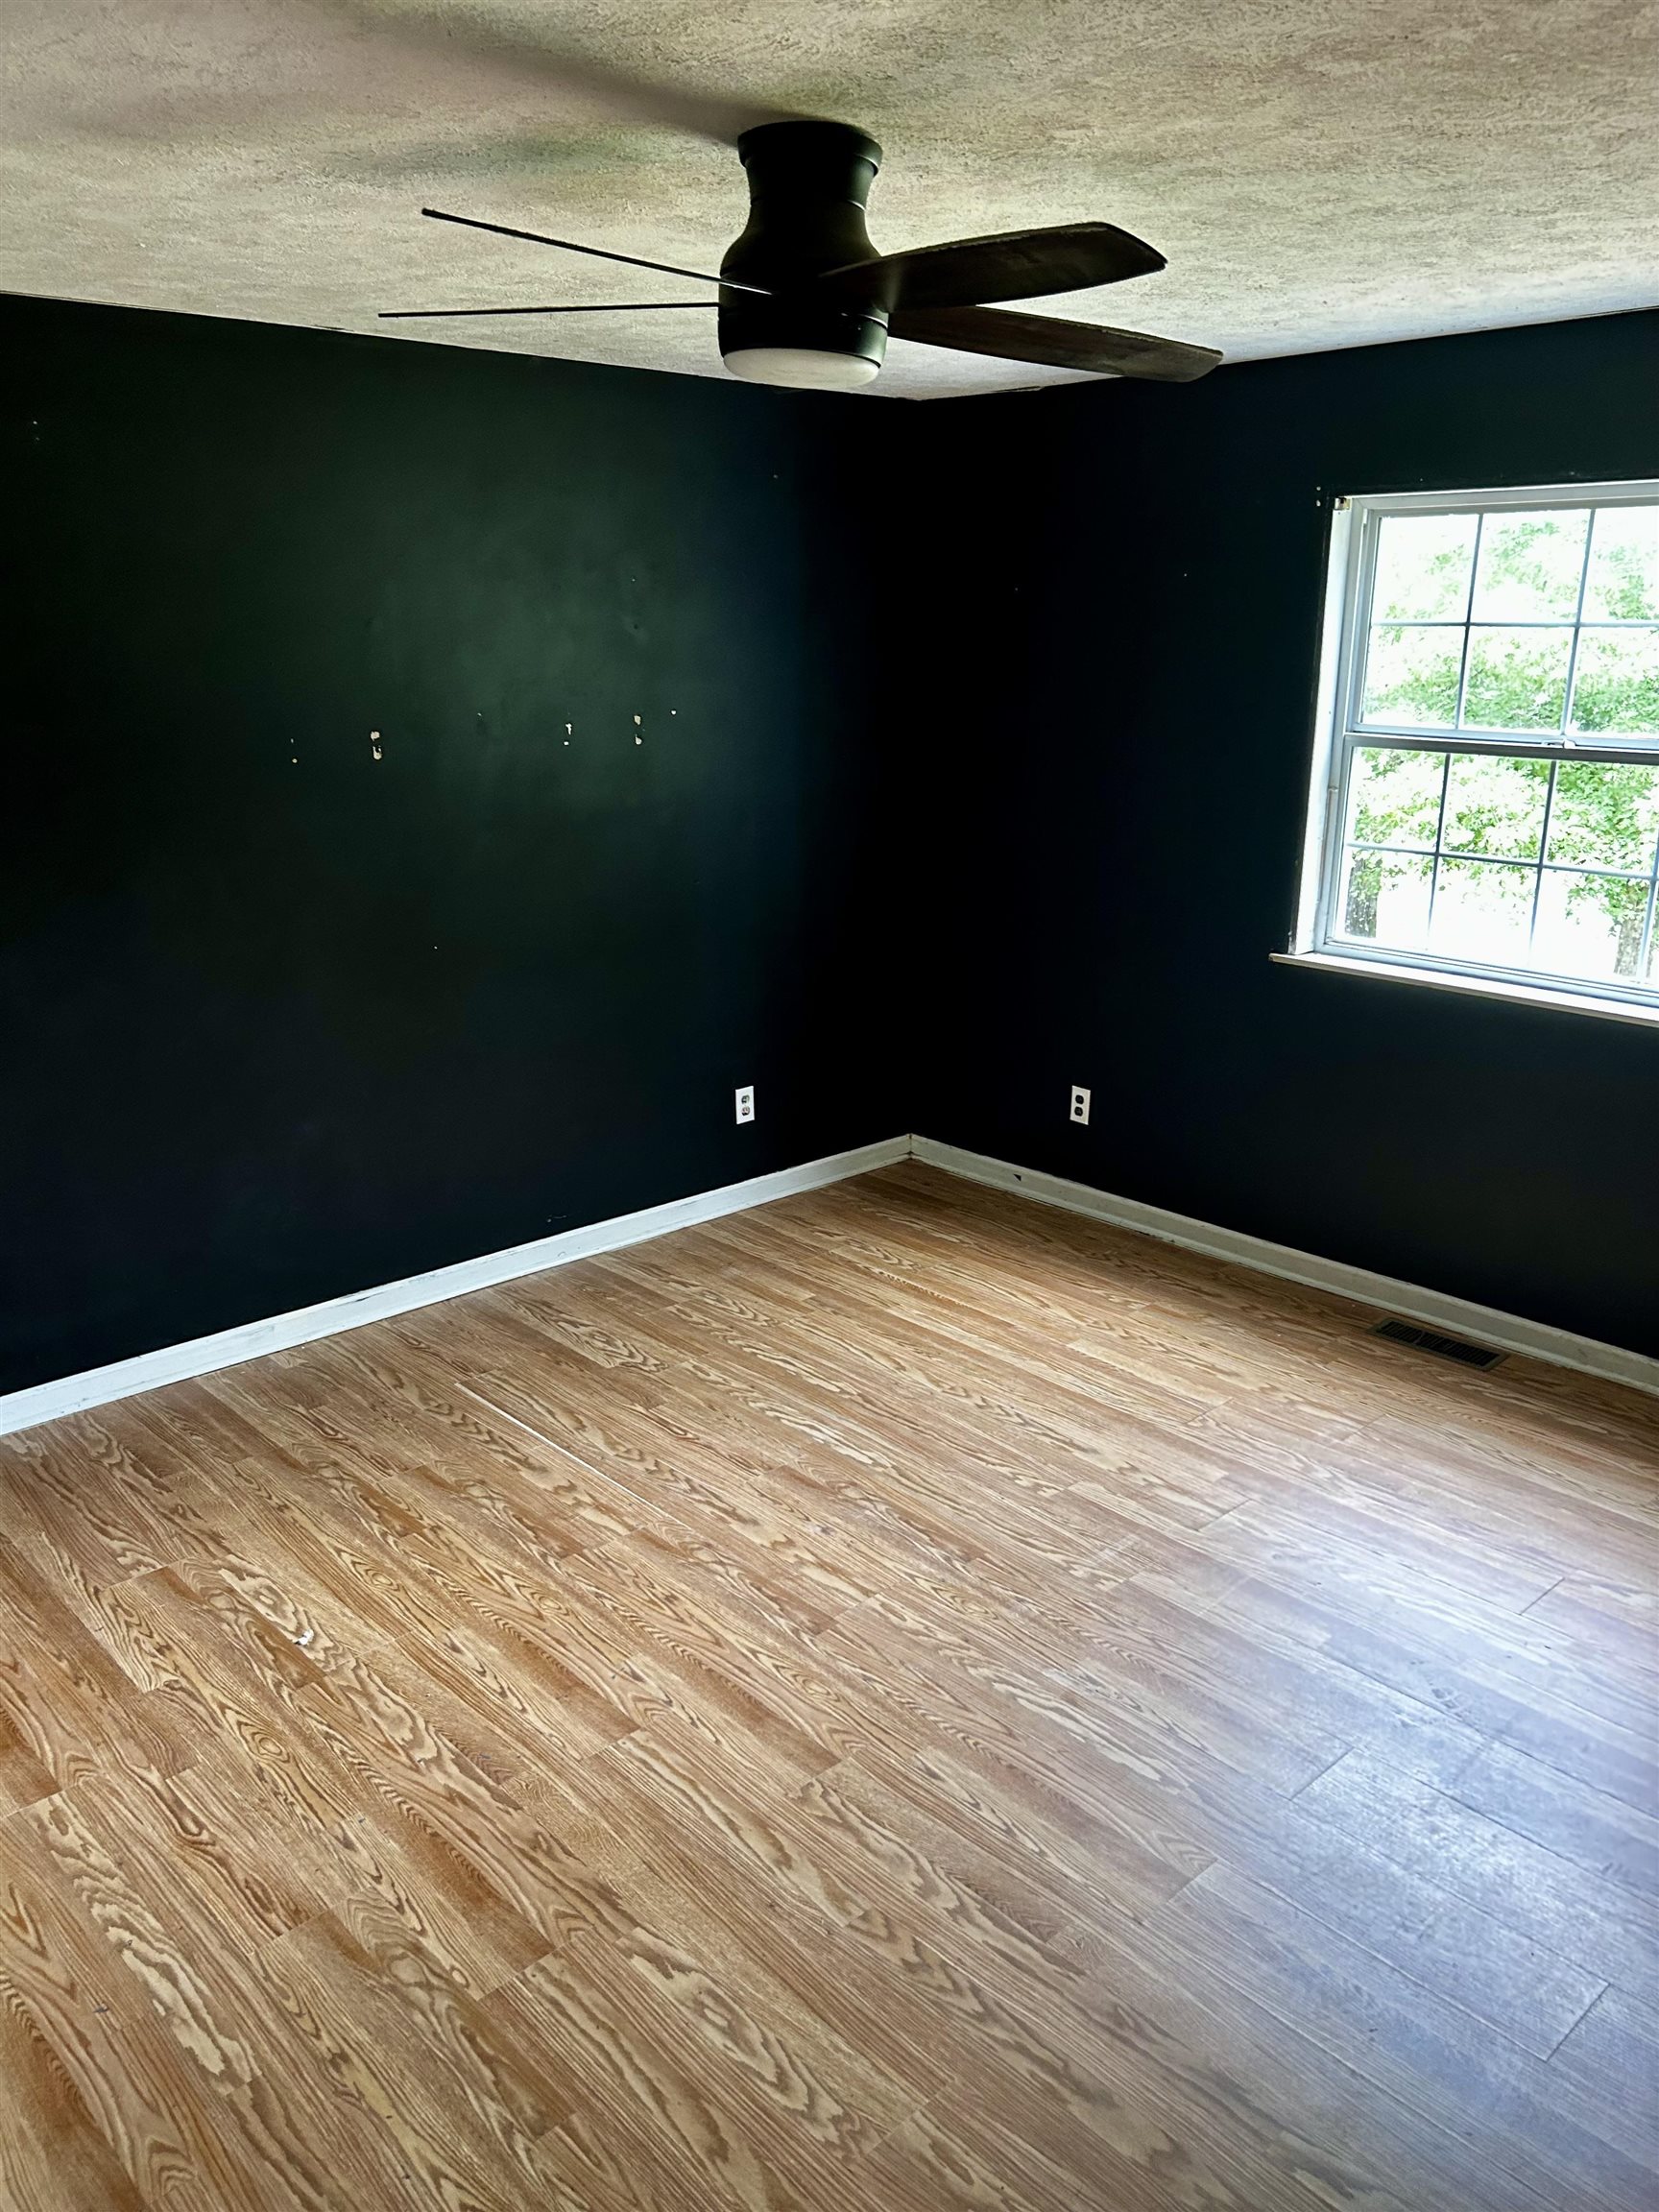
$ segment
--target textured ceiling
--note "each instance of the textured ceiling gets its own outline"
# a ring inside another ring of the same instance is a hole
[[[685,282],[421,222],[421,202],[709,270],[744,220],[743,174],[717,132],[780,112],[829,115],[861,125],[885,146],[870,224],[880,248],[1083,217],[1108,219],[1146,237],[1169,257],[1165,274],[1048,302],[1054,312],[1219,347],[1235,360],[1651,304],[1659,187],[1659,11],[1618,0],[8,0],[0,13],[0,289],[719,375],[709,311],[421,325],[376,324],[379,307],[689,298]],[[895,343],[876,393],[927,396],[1068,381],[1066,374]]]

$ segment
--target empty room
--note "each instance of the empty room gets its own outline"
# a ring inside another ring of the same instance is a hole
[[[1651,8],[965,0],[14,0],[0,23],[0,655],[6,824],[0,949],[0,2212],[1659,2212],[1659,20]]]

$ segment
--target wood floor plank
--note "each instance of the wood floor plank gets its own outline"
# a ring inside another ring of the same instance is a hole
[[[1659,2184],[1659,1403],[1517,1358],[1477,1374],[1380,1342],[1366,1309],[908,1165],[0,1439],[0,2209],[32,2212],[1652,2212]]]
[[[1154,2176],[1174,2190],[1172,2202],[1224,2203],[1234,2188],[1252,2200],[1296,2205],[1304,2199],[1300,2172],[1312,2151],[1274,2114],[1249,2106],[1246,2125],[1215,2131],[1213,2113],[1182,2094],[1186,2056],[1137,2032],[1099,2034],[1070,2002],[1059,1964],[911,1852],[893,1853],[886,1839],[856,1829],[837,1834],[742,1775],[709,1770],[696,1746],[666,1729],[637,1737],[610,1755],[662,1802],[704,1823],[714,1841],[770,1874],[805,1911],[853,1935],[932,2008],[945,2061],[1014,2127],[1036,2111],[1055,2157],[1085,2175],[1111,2158],[1125,2161],[1142,2191]],[[1116,2007],[1098,2016],[1120,2032],[1127,2017]],[[1380,2188],[1371,2199],[1380,2207],[1393,2200]],[[1332,2152],[1332,2172],[1344,2169],[1341,2155]]]
[[[846,2161],[861,2164],[858,2147],[842,2133],[849,2114],[780,2068],[778,2085],[807,2108],[792,2125],[745,2090],[743,2076],[702,2039],[687,2040],[652,2002],[650,1990],[601,1947],[574,1946],[531,1969],[488,2001],[491,2009],[521,2037],[557,2051],[564,2080],[599,2124],[643,2141],[679,2167],[699,2200],[739,2204],[755,2212],[830,2212],[856,2182]]]
[[[1507,1745],[1492,1744],[1460,1769],[1446,1787],[1458,1802],[1568,1859],[1589,1872],[1654,1897],[1659,1894],[1659,1819],[1558,1773],[1539,1761]]]
[[[1399,1863],[1436,1881],[1534,1940],[1650,2003],[1659,1997],[1659,1905],[1524,1836],[1511,1826],[1430,1785],[1404,1777],[1363,1752],[1352,1752],[1299,1795],[1296,1806],[1310,1817],[1364,1840]]]
[[[10,2066],[40,2074],[41,2089],[65,2115],[77,2104],[144,2200],[183,2212],[207,2212],[258,2186],[256,2176],[228,2153],[211,2110],[193,2101],[184,2065],[98,1934],[68,1906],[52,1885],[34,1878],[12,1852],[0,1889],[0,1999],[12,2016]]]
[[[1382,1685],[1483,1739],[1497,1739],[1641,1811],[1659,1814],[1659,1744],[1649,1710],[1639,1704],[1619,1718],[1604,1719],[1573,1700],[1573,1686],[1564,1670],[1536,1667],[1499,1646],[1447,1631],[1447,1623],[1423,1612],[1361,1614],[1214,1560],[1190,1547],[1178,1556],[1168,1551],[1134,1576],[1172,1604],[1232,1624],[1269,1649],[1298,1656],[1314,1652],[1358,1683]]]
[[[1650,2171],[1659,2173],[1659,2012],[1609,1985],[1551,2056],[1551,2068],[1571,2078],[1582,2106],[1594,2112],[1597,2130]]]
[[[171,1632],[179,1694],[218,1728],[213,1750],[252,1794],[255,1819],[281,1839],[294,1864],[293,1835],[297,1827],[313,1887],[351,1923],[359,1912],[391,1915],[447,1964],[469,1989],[487,1989],[542,1953],[545,1943],[538,1932],[420,1824],[376,1791],[359,1767],[340,1760],[298,1702],[301,1676],[265,1674],[246,1647],[236,1646],[219,1620],[176,1575],[158,1574],[132,1586],[136,1600]]]
[[[14,1817],[8,1844],[36,1875],[71,1894],[132,1978],[194,2071],[199,2097],[219,2100],[271,2203],[303,2205],[307,2212],[344,2212],[355,2187],[373,2194],[386,2186],[385,2170],[366,2147],[355,2155],[344,2131],[334,2127],[313,2080],[280,2065],[281,2036],[235,1949],[213,1936],[211,1914],[157,1873],[153,1857],[129,1830],[112,1837],[61,1794]]]
[[[1519,2187],[1540,2190],[1551,2202],[1647,2212],[1654,2176],[1608,2137],[1575,2093],[1537,2058],[1478,2030],[1466,2012],[1438,2001],[1360,1946],[1339,1937],[1283,1897],[1219,1865],[1166,1909],[1160,1926],[1186,1930],[1221,1978],[1228,1979],[1428,2124],[1467,2141],[1471,2128],[1502,2116],[1503,2131],[1490,2145],[1491,2161]]]
[[[589,2200],[566,2182],[542,2144],[560,2116],[501,2046],[480,2007],[465,2014],[441,2002],[410,2005],[408,1983],[384,1972],[341,1925],[324,1918],[283,1938],[261,1960],[261,1971],[294,2025],[301,2048],[363,2136],[384,2147],[397,2175],[401,2200],[410,2203],[475,2212],[512,2212],[527,2199],[575,2211]]]
[[[561,1798],[579,1809],[578,1835],[602,1834],[608,1850],[622,1846],[629,1856],[613,1883],[644,1920],[676,1933],[706,1964],[755,1994],[754,2002],[812,2038],[824,2070],[840,2078],[844,2050],[876,2083],[845,2084],[857,2108],[894,2124],[949,2085],[950,2076],[936,2047],[930,2012],[871,1960],[861,1940],[819,1915],[811,1902],[779,1887],[741,1851],[724,1848],[697,1830],[665,1825],[656,1801],[609,1759],[598,1759],[560,1783]],[[828,2051],[816,2042],[820,2031],[830,2039]]]

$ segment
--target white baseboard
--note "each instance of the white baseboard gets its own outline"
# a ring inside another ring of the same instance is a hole
[[[1304,1252],[1055,1176],[915,1135],[910,1142],[911,1156],[952,1173],[1312,1287],[1333,1292],[1503,1351],[1522,1354],[1659,1394],[1659,1359],[1352,1265]]]
[[[0,1396],[0,1435],[376,1321],[867,1172],[908,1156],[910,1139],[898,1137],[459,1262]]]
[[[0,1435],[506,1282],[833,1183],[912,1157],[954,1174],[1386,1310],[1504,1351],[1520,1353],[1659,1394],[1659,1360],[1479,1305],[923,1137],[899,1136],[776,1172],[612,1218],[0,1396]]]

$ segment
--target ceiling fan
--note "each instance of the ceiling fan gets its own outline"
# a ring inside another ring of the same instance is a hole
[[[851,391],[871,383],[881,368],[888,338],[1052,367],[1174,382],[1202,377],[1222,358],[1213,349],[1137,333],[1004,309],[992,305],[1130,279],[1164,268],[1164,255],[1110,223],[1087,221],[878,254],[866,230],[866,204],[882,157],[878,144],[854,126],[814,119],[782,119],[748,128],[735,140],[750,188],[750,219],[713,276],[429,207],[421,212],[432,219],[716,285],[717,297],[692,301],[385,311],[386,320],[716,309],[720,351],[731,373],[748,380],[798,388]]]

